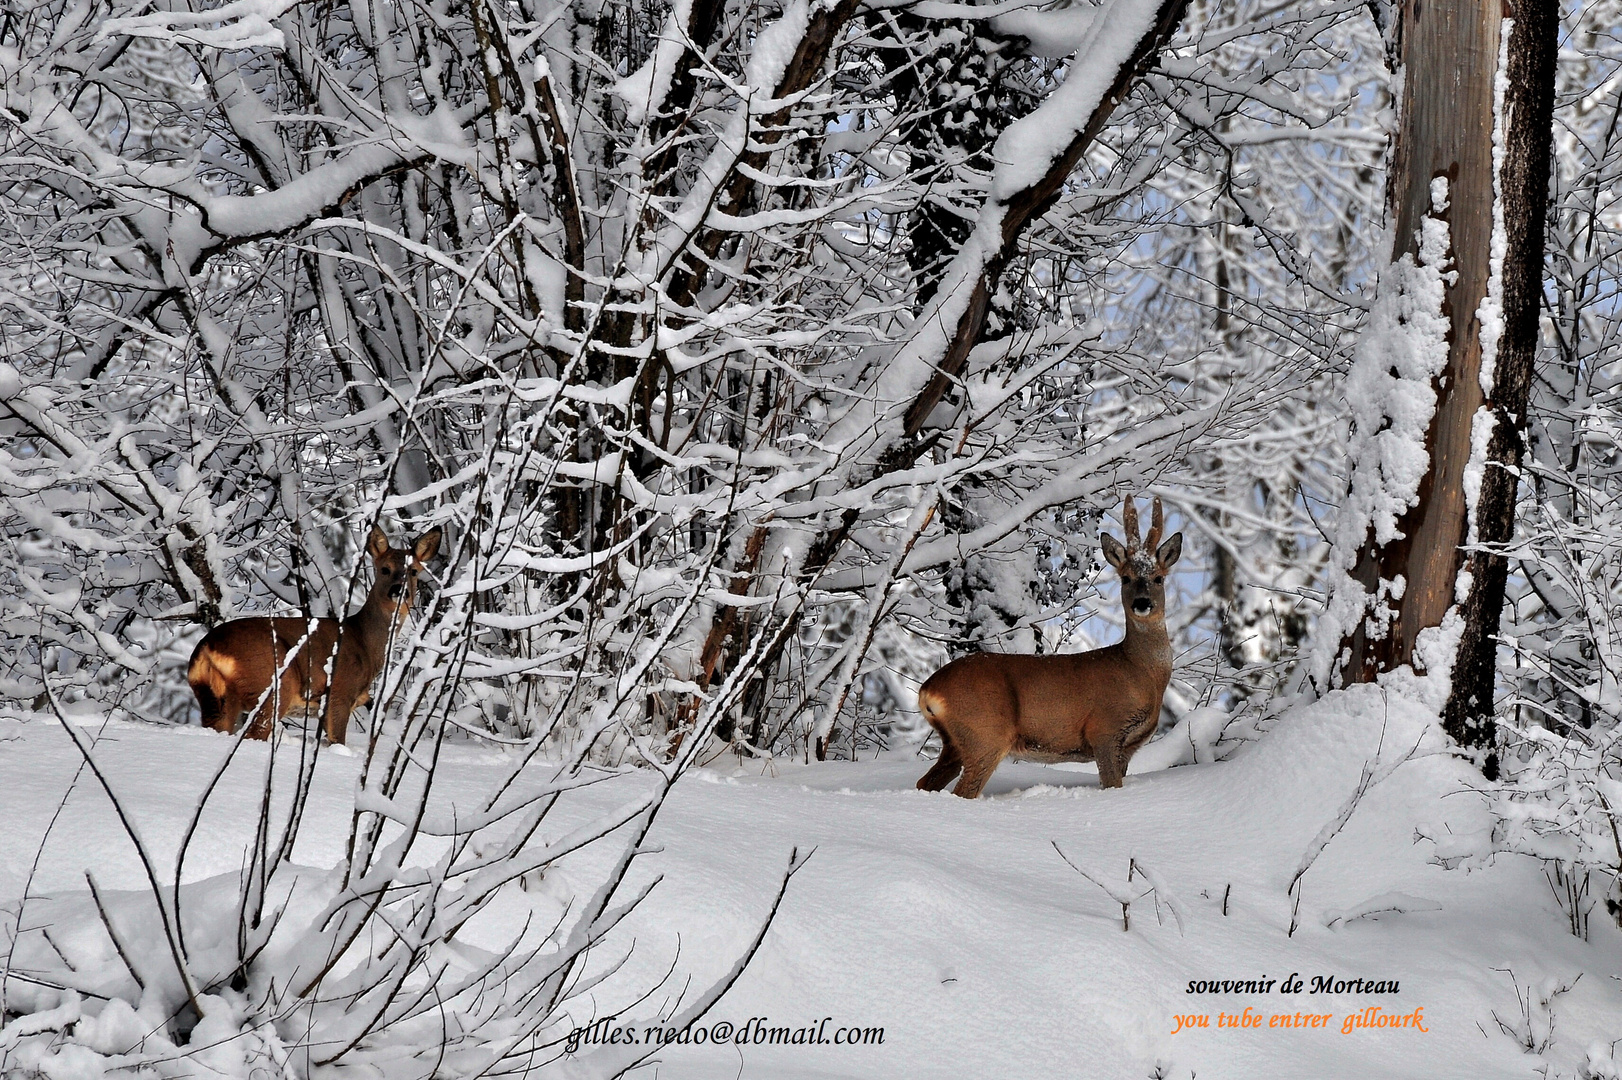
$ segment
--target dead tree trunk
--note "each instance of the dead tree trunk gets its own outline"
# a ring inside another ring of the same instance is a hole
[[[1437,404],[1425,439],[1431,465],[1410,508],[1397,520],[1397,535],[1381,544],[1371,533],[1363,543],[1352,575],[1371,597],[1381,595],[1381,582],[1403,582],[1392,619],[1382,635],[1370,634],[1368,620],[1360,621],[1347,642],[1349,650],[1341,670],[1344,682],[1363,682],[1411,662],[1419,632],[1439,625],[1451,604],[1467,531],[1464,476],[1471,452],[1472,422],[1485,399],[1480,378],[1482,353],[1480,307],[1488,286],[1492,229],[1494,88],[1502,10],[1497,0],[1404,0],[1398,25],[1400,59],[1405,72],[1402,111],[1388,184],[1388,214],[1396,224],[1391,262],[1418,253],[1420,224],[1427,215],[1440,217],[1449,223],[1452,279],[1446,286],[1442,312],[1449,323],[1447,364],[1435,382]],[[1448,209],[1432,214],[1432,182],[1439,177],[1448,181]]]
[[[1502,327],[1488,405],[1494,423],[1475,512],[1476,544],[1466,560],[1471,583],[1463,611],[1465,622],[1443,720],[1448,734],[1466,746],[1488,746],[1494,740],[1493,701],[1497,637],[1504,598],[1508,564],[1502,547],[1512,539],[1528,397],[1539,340],[1546,214],[1549,197],[1555,68],[1560,22],[1558,5],[1548,1],[1523,0],[1516,9],[1507,49],[1507,86],[1504,103],[1504,153],[1498,181],[1506,243],[1501,274]],[[1496,771],[1496,761],[1490,754],[1485,765],[1490,780]]]

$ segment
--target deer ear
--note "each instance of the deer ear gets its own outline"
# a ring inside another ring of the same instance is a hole
[[[1128,559],[1128,553],[1121,543],[1108,533],[1100,533],[1100,540],[1103,553],[1109,564],[1119,572],[1123,571]]]
[[[417,540],[414,546],[414,558],[419,563],[425,563],[433,558],[437,553],[441,541],[442,531],[440,527],[435,527]]]
[[[1183,539],[1183,534],[1179,531],[1161,545],[1156,552],[1156,558],[1161,568],[1168,568],[1177,562],[1180,557]]]
[[[377,526],[373,525],[369,533],[366,550],[369,555],[375,560],[385,555],[390,548],[386,534]]]

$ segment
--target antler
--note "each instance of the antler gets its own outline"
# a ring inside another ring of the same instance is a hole
[[[1122,516],[1126,550],[1129,555],[1137,552],[1140,547],[1140,534],[1134,496],[1128,495],[1124,500]]]
[[[1145,548],[1152,554],[1158,550],[1162,536],[1164,525],[1164,520],[1162,504],[1160,499],[1157,495],[1153,500],[1151,528],[1145,541]]]

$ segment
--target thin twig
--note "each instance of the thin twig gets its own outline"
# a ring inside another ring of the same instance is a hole
[[[108,797],[143,866],[158,909],[161,924],[179,977],[188,1002],[198,1017],[203,1015],[197,1000],[198,995],[185,960],[155,867],[128,814],[94,757],[90,748],[64,713],[42,667],[41,676],[47,698],[64,731],[68,734]],[[43,642],[36,639],[42,656],[45,651]]]
[[[91,872],[87,869],[84,874],[91,896],[101,918],[104,927],[118,954],[123,961],[128,972],[139,988],[144,991],[146,987],[146,983],[139,973],[124,942],[115,927]]]

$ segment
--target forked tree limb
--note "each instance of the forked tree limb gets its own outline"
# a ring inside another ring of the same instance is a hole
[[[1189,0],[1162,0],[1154,22],[1119,69],[1109,88],[1093,110],[1087,122],[1040,179],[1003,200],[1001,247],[981,268],[968,304],[933,376],[914,400],[905,415],[904,432],[907,441],[916,439],[928,417],[966,365],[971,351],[983,339],[992,294],[1002,271],[1016,250],[1017,242],[1031,223],[1055,204],[1066,181],[1138,79],[1152,68],[1184,19]],[[911,465],[907,462],[881,471],[891,471]]]
[[[791,100],[806,91],[823,72],[840,35],[859,7],[858,0],[841,0],[817,8],[772,95],[775,101]],[[788,105],[760,119],[758,130],[752,130],[749,144],[715,202],[719,213],[709,219],[724,221],[743,217],[758,200],[760,186],[754,178],[765,170],[776,147],[787,132],[791,109]],[[698,291],[705,266],[714,261],[727,239],[738,234],[728,229],[708,227],[691,241],[703,258],[684,257],[672,275],[665,291],[673,306],[680,310],[691,304]]]
[[[1039,179],[1001,200],[1001,247],[979,267],[970,295],[935,370],[906,411],[900,439],[881,452],[871,474],[875,477],[909,469],[935,442],[920,436],[927,419],[962,373],[974,347],[983,341],[990,310],[990,300],[998,280],[1027,228],[1056,202],[1068,178],[1138,79],[1152,68],[1184,19],[1189,0],[1163,0],[1151,25],[1119,68],[1108,90],[1094,107],[1085,124]],[[833,527],[819,535],[809,547],[802,575],[810,579],[825,570],[845,543],[860,514],[856,508],[848,508]]]

